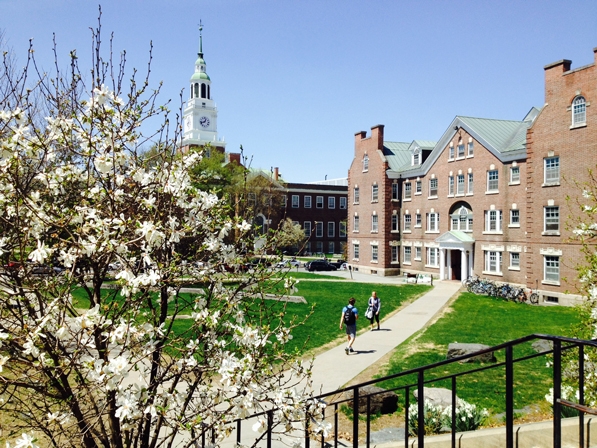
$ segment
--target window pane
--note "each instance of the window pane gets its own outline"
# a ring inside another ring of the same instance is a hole
[[[545,280],[559,282],[559,257],[555,256],[545,256]]]
[[[493,191],[498,190],[498,171],[496,170],[490,170],[492,171],[488,171],[488,183],[487,190],[489,191]]]
[[[559,182],[559,157],[545,158],[545,183],[555,183]]]
[[[559,231],[559,207],[545,207],[545,231]]]

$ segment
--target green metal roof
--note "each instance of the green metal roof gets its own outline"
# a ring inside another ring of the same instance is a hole
[[[525,149],[526,141],[526,131],[532,122],[504,120],[487,119],[459,116],[460,121],[468,128],[479,136],[496,150],[501,153]]]
[[[410,143],[400,142],[391,142],[383,141],[383,153],[387,160],[389,165],[390,169],[394,170],[408,162],[410,163],[411,157],[411,153],[409,150]]]
[[[192,75],[191,80],[191,81],[202,80],[210,80],[209,76],[205,73],[200,72],[196,72]]]

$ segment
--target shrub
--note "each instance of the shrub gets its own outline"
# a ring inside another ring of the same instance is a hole
[[[477,408],[476,405],[467,403],[463,401],[456,407],[455,432],[471,431],[477,429],[484,424],[488,416],[488,410]],[[452,423],[452,405],[444,409],[442,414],[444,426],[451,429]]]
[[[443,425],[442,418],[442,408],[427,401],[424,402],[424,424],[423,433],[424,435],[435,434],[439,434],[442,430]],[[409,434],[415,436],[419,434],[418,413],[418,405],[409,406],[408,413],[409,422],[408,424]]]

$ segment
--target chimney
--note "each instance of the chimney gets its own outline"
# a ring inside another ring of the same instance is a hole
[[[278,167],[274,167],[274,180],[277,181],[278,181],[279,175],[279,169]]]

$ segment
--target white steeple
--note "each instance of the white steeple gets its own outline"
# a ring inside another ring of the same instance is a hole
[[[211,81],[206,72],[206,64],[203,57],[202,42],[202,25],[200,21],[199,32],[200,30],[200,41],[198,57],[195,63],[195,69],[193,74],[190,79],[190,97],[184,110],[183,117],[183,145],[204,145],[210,142],[212,146],[217,146],[225,148],[225,142],[217,139],[217,109],[211,95]]]

